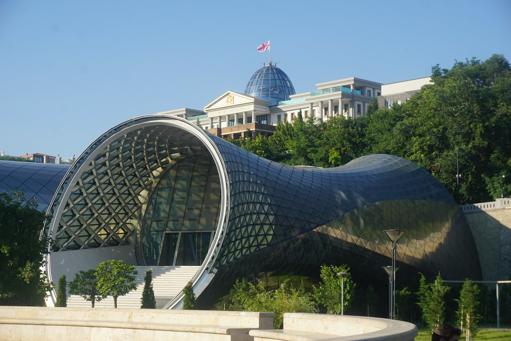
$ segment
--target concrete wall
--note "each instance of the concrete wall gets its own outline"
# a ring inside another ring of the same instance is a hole
[[[283,330],[256,330],[250,331],[250,335],[253,336],[255,341],[298,340],[302,341],[311,340],[377,340],[381,341],[388,340],[412,341],[417,334],[417,329],[415,325],[407,322],[387,319],[343,315],[306,314],[296,313],[286,313],[284,316],[284,326]]]
[[[462,209],[468,222],[475,241],[479,256],[484,280],[503,280],[511,278],[511,199],[507,198],[502,198],[493,202],[464,205]]]
[[[253,340],[248,334],[250,329],[271,328],[273,324],[273,313],[181,310],[130,310],[71,308],[8,307],[0,307],[0,340],[54,341],[118,340],[126,341],[134,340]]]
[[[115,259],[122,260],[130,264],[136,265],[135,253],[132,246],[118,246],[114,247],[104,247],[98,248],[77,250],[56,252],[52,252],[49,256],[49,264],[51,271],[51,280],[56,284],[61,275],[65,275],[68,282],[72,280],[77,272],[84,270],[94,269],[100,262],[111,259]]]

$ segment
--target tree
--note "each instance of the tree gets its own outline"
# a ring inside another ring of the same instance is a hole
[[[396,292],[396,311],[398,319],[412,322],[412,302],[413,296],[412,292],[409,288],[405,287]]]
[[[457,310],[459,324],[461,328],[465,333],[467,341],[471,340],[477,329],[481,317],[479,313],[479,289],[477,285],[471,281],[466,279],[463,284],[458,301],[458,312]]]
[[[314,300],[311,294],[304,289],[303,282],[297,287],[290,278],[284,279],[276,288],[270,287],[268,278],[265,280],[259,279],[254,282],[249,282],[245,279],[237,280],[227,295],[220,299],[216,306],[217,309],[256,311],[270,311],[275,313],[274,328],[282,328],[283,316],[284,312],[316,312],[316,308]]]
[[[313,289],[315,299],[318,304],[325,309],[328,314],[339,314],[341,311],[341,300],[344,304],[344,311],[346,311],[351,305],[354,295],[354,290],[355,284],[351,279],[349,266],[345,265],[338,266],[328,265],[322,265],[320,271],[320,277],[321,281],[319,285]],[[344,292],[342,292],[342,288],[344,288]]]
[[[26,201],[23,194],[19,192],[10,194],[0,193],[0,298],[0,305],[43,305],[45,295],[49,288],[46,278],[41,271],[43,264],[43,256],[46,251],[46,241],[39,238],[43,223],[44,215],[36,209],[38,204],[34,201]]]
[[[144,280],[145,282],[142,297],[142,303],[141,308],[154,309],[156,308],[156,302],[153,288],[152,283],[152,271],[150,270],[145,272],[147,273],[146,274]]]
[[[117,300],[119,296],[125,295],[136,288],[135,277],[137,273],[133,265],[124,262],[120,260],[108,260],[100,263],[96,269],[96,276],[98,281],[97,285],[98,291],[101,296],[112,296],[114,300],[114,308],[117,308]]]
[[[194,309],[195,307],[195,295],[193,291],[192,283],[188,282],[183,291],[184,293],[183,304],[183,308],[186,309]]]
[[[58,307],[66,307],[67,305],[67,294],[66,290],[67,284],[65,275],[62,275],[59,279],[57,287],[57,294],[55,306]]]
[[[440,274],[438,274],[434,282],[429,284],[423,274],[420,274],[420,278],[418,296],[418,304],[421,309],[423,318],[430,330],[432,331],[444,324],[445,316],[445,297],[450,288],[444,284]]]
[[[70,283],[70,294],[75,295],[79,295],[87,301],[91,301],[91,307],[94,309],[96,301],[101,301],[102,297],[99,293],[97,288],[98,282],[95,270],[91,269],[92,270],[78,272],[75,277]]]

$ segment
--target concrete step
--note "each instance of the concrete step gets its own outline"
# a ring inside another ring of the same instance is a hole
[[[133,291],[124,296],[118,298],[118,308],[139,308],[141,305],[141,299],[143,291],[145,274],[147,270],[152,270],[152,282],[157,304],[157,308],[161,308],[171,299],[176,296],[199,269],[201,267],[195,266],[178,266],[174,267],[170,266],[136,266],[137,273],[136,280],[137,288]],[[75,295],[68,296],[67,307],[91,307],[91,301],[85,301],[81,296]],[[101,308],[112,308],[114,305],[112,297],[108,297],[96,303],[94,307]]]

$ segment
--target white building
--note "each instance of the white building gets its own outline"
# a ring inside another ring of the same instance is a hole
[[[216,98],[205,106],[202,110],[183,108],[161,113],[185,118],[195,123],[215,135],[224,137],[237,138],[258,134],[269,135],[274,131],[276,125],[282,122],[293,122],[301,114],[303,119],[313,118],[319,121],[325,121],[332,117],[343,116],[347,118],[358,118],[366,114],[371,103],[378,101],[381,106],[389,107],[394,103],[400,103],[406,101],[424,85],[432,82],[429,77],[389,84],[385,84],[353,77],[346,78],[316,84],[316,90],[309,92],[295,93],[294,87],[288,76],[274,64],[270,63],[265,65],[254,73],[246,87],[245,93],[228,91]]]

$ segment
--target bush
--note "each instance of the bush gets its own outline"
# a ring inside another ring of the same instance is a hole
[[[184,292],[183,307],[185,309],[194,309],[195,307],[195,295],[193,291],[192,283],[188,282],[183,291]]]
[[[150,270],[145,272],[147,273],[146,274],[144,280],[145,282],[142,297],[142,301],[141,308],[151,309],[155,309],[156,307],[156,302],[152,285],[152,271]]]
[[[57,294],[55,306],[58,307],[66,307],[67,305],[67,297],[66,288],[67,284],[65,275],[62,275],[59,280],[58,283],[57,290]]]

